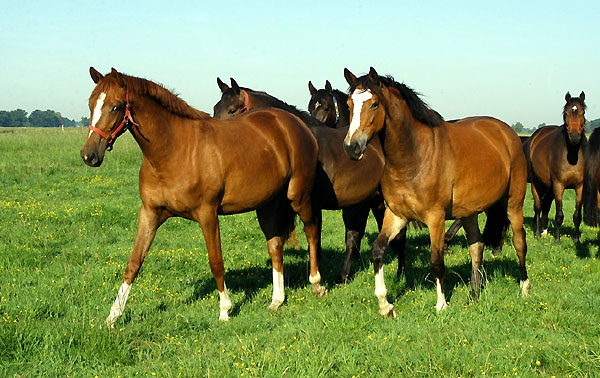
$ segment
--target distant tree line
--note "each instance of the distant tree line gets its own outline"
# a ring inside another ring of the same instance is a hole
[[[545,123],[540,123],[537,127],[533,128],[525,128],[521,122],[517,122],[511,125],[511,127],[516,132],[525,134],[534,132],[538,129],[548,125]],[[591,133],[595,128],[600,127],[600,118],[593,120],[587,120],[585,124],[584,129],[587,134]]]
[[[34,110],[29,116],[26,110],[20,109],[9,111],[0,111],[0,127],[71,127],[75,127],[80,125],[87,126],[89,123],[89,118],[83,117],[78,121],[73,120],[63,116],[58,112],[51,110]]]

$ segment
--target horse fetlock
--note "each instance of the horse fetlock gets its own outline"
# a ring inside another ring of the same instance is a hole
[[[447,303],[444,298],[444,300],[440,301],[438,299],[437,305],[436,303],[436,308],[437,312],[440,312],[448,308],[448,304]]]
[[[326,295],[327,295],[326,288],[318,283],[314,284],[312,284],[312,294],[316,297],[320,297]]]
[[[529,291],[531,286],[530,280],[527,278],[526,280],[522,280],[520,283],[521,293],[523,297],[525,297],[529,295]]]

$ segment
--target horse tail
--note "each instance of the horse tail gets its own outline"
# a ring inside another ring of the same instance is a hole
[[[599,129],[595,129],[592,133],[587,144],[585,152],[585,166],[583,192],[583,219],[586,225],[595,226],[598,224],[598,174],[600,166],[600,133]]]
[[[485,245],[490,247],[495,250],[502,246],[509,224],[509,220],[507,214],[506,209],[499,201],[486,210],[487,218],[482,237]]]

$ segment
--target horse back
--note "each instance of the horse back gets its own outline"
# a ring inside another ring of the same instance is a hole
[[[470,117],[456,122],[446,128],[450,142],[452,159],[446,159],[448,166],[447,170],[452,173],[453,206],[459,214],[463,208],[465,212],[479,210],[471,207],[478,205],[481,209],[485,209],[504,196],[512,182],[523,186],[523,196],[525,191],[527,173],[525,159],[520,138],[506,123],[491,117]],[[485,191],[477,190],[486,187]],[[475,194],[482,198],[474,198]]]

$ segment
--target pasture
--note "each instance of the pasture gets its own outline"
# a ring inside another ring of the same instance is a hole
[[[169,219],[160,229],[131,292],[126,310],[111,332],[103,324],[116,294],[133,245],[139,207],[138,178],[142,154],[129,133],[120,138],[100,169],[88,168],[78,156],[88,130],[30,129],[2,128],[0,136],[0,376],[139,376],[162,377],[193,376],[327,376],[354,377],[373,376],[540,376],[575,377],[597,376],[600,369],[600,270],[597,229],[582,225],[581,245],[572,244],[574,191],[566,191],[562,243],[555,244],[552,237],[533,239],[533,201],[529,189],[524,209],[528,248],[527,265],[532,285],[529,298],[519,297],[517,257],[508,242],[495,259],[487,249],[484,256],[484,287],[477,303],[468,299],[471,264],[463,231],[455,238],[445,259],[447,268],[446,285],[449,308],[438,314],[435,310],[436,294],[429,267],[428,230],[408,229],[406,276],[395,279],[396,257],[388,252],[385,267],[388,296],[398,311],[397,319],[382,319],[377,310],[369,246],[378,233],[372,217],[361,250],[361,260],[353,264],[351,280],[344,286],[334,284],[342,263],[344,229],[340,212],[324,212],[321,272],[329,295],[316,299],[310,294],[308,253],[301,227],[297,227],[301,250],[287,248],[284,258],[286,301],[276,313],[268,310],[272,289],[271,262],[254,213],[220,218],[227,284],[233,304],[230,322],[219,322],[218,296],[199,225],[182,219]]]

